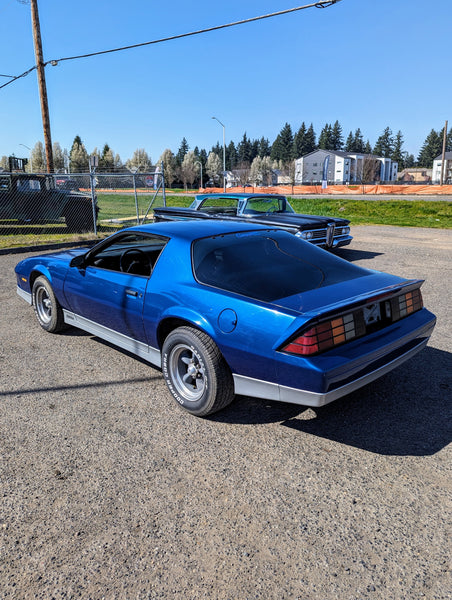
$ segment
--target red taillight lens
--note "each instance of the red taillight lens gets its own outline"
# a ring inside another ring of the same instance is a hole
[[[380,296],[372,299],[372,303],[364,306],[348,314],[335,317],[313,326],[309,330],[305,331],[281,348],[282,352],[304,356],[310,356],[320,353],[364,335],[383,328],[422,309],[423,305],[421,292],[418,288],[386,300],[387,296]]]
[[[313,327],[298,337],[293,340],[283,348],[283,351],[304,356],[310,355],[325,351],[335,346],[351,340],[361,334],[361,327],[356,322],[354,313],[352,313],[329,320]]]

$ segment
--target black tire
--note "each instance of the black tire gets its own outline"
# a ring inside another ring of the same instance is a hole
[[[65,328],[64,318],[62,309],[47,278],[43,276],[39,276],[34,282],[32,290],[32,302],[36,317],[42,328],[51,333],[55,333]]]
[[[205,416],[218,411],[230,404],[234,397],[234,390],[233,379],[229,368],[214,341],[206,334],[196,329],[186,326],[176,329],[168,335],[163,345],[162,356],[162,371],[169,390],[179,405],[192,414],[198,416]]]
[[[72,202],[66,207],[65,214],[65,219],[66,225],[69,231],[75,233],[91,232],[94,231],[94,225],[92,207],[90,203],[86,202]]]

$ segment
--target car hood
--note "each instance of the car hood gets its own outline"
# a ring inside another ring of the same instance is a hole
[[[330,223],[334,223],[337,225],[349,225],[349,220],[332,217],[330,217],[311,215],[307,215],[295,213],[274,213],[267,215],[258,215],[250,217],[254,222],[260,222],[269,223],[275,225],[289,225],[291,226],[305,229],[314,226],[326,226]]]

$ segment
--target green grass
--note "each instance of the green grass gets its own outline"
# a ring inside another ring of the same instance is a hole
[[[452,202],[443,201],[375,200],[367,200],[316,198],[290,199],[295,212],[301,213],[343,217],[350,220],[352,227],[356,225],[386,225],[452,229]],[[16,226],[5,236],[6,230],[0,227],[0,249],[45,244],[94,240],[93,234],[67,234],[65,224],[53,224],[55,225]],[[136,224],[135,198],[133,194],[98,194],[98,201],[100,210],[99,217],[98,239],[123,226]],[[167,206],[188,207],[194,196],[167,195]],[[140,215],[144,215],[152,199],[152,194],[139,194],[138,201]],[[162,197],[158,196],[155,201],[154,206],[162,206]],[[117,219],[118,223],[110,222]]]

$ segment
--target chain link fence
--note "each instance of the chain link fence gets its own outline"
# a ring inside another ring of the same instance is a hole
[[[0,247],[10,247],[57,241],[101,237],[121,228],[152,221],[154,206],[166,205],[165,185],[162,170],[147,173],[99,173],[63,174],[14,173],[0,172]]]

